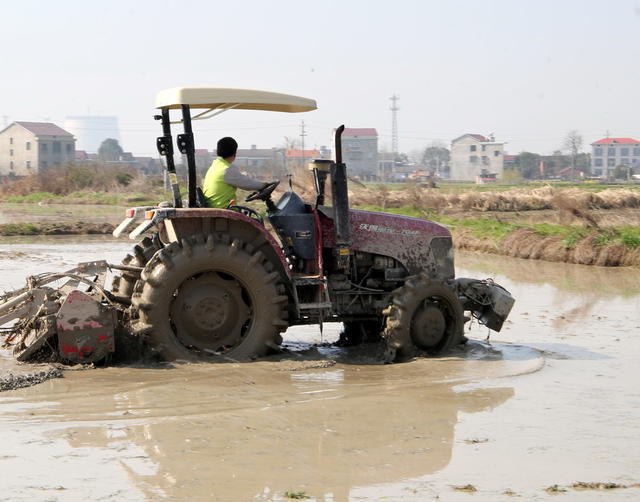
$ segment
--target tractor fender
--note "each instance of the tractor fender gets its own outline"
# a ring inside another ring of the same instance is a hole
[[[136,238],[155,227],[159,229],[162,237],[167,243],[181,240],[196,234],[226,233],[242,240],[257,250],[262,251],[275,267],[279,264],[283,277],[290,278],[290,269],[282,248],[273,235],[259,222],[243,214],[232,210],[212,208],[156,208],[146,211],[145,220],[130,234],[130,238]]]

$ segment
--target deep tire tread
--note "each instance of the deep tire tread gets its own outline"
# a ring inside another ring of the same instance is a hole
[[[385,309],[386,323],[382,336],[383,340],[383,361],[389,363],[409,358],[419,354],[435,356],[444,354],[463,340],[464,313],[461,305],[452,290],[443,284],[432,280],[424,272],[419,275],[407,278],[405,285],[395,290],[391,294],[390,306]],[[452,307],[454,320],[447,337],[436,352],[427,353],[414,345],[411,338],[411,323],[417,308],[428,296],[439,296],[448,298]]]
[[[260,251],[256,252],[240,239],[231,237],[227,234],[216,234],[206,235],[199,234],[169,245],[153,260],[148,263],[136,288],[138,294],[132,298],[133,307],[139,309],[140,318],[135,327],[136,332],[145,335],[150,346],[154,348],[162,358],[169,360],[203,361],[230,360],[250,360],[277,349],[283,338],[278,334],[288,328],[287,313],[288,297],[283,294],[285,290],[280,273],[273,271],[273,266]],[[170,303],[174,292],[183,281],[194,275],[216,269],[216,263],[224,270],[237,276],[248,290],[253,288],[253,310],[259,312],[245,338],[226,352],[217,357],[202,351],[192,350],[180,344],[172,328],[168,315]],[[172,267],[167,266],[166,255],[171,257]]]

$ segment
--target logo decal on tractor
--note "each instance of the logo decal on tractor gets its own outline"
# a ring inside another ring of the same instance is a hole
[[[401,229],[396,229],[379,225],[361,223],[359,226],[359,229],[374,232],[387,234],[410,235],[418,235],[419,232],[417,230]]]

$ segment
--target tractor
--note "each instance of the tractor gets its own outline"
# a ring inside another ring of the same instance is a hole
[[[507,290],[490,280],[455,278],[452,236],[445,226],[418,218],[349,208],[347,167],[342,160],[342,125],[335,130],[335,160],[315,159],[309,165],[315,187],[315,200],[304,201],[291,187],[274,202],[272,195],[279,182],[274,182],[246,197],[246,202],[263,201],[266,212],[235,204],[223,209],[207,208],[197,183],[193,121],[208,118],[233,109],[258,110],[294,113],[316,110],[316,101],[296,96],[253,90],[209,87],[183,87],[160,91],[155,101],[163,133],[157,140],[158,153],[165,159],[173,200],[154,207],[138,207],[127,210],[126,218],[113,233],[117,237],[127,234],[139,242],[120,265],[105,265],[117,271],[109,292],[99,285],[88,292],[106,315],[115,308],[117,321],[101,325],[123,325],[163,359],[185,361],[251,360],[279,350],[283,333],[289,326],[342,322],[345,328],[338,343],[345,346],[378,341],[384,363],[404,360],[417,355],[440,356],[465,340],[464,325],[473,317],[491,329],[499,332],[515,301]],[[187,164],[187,200],[183,202],[176,172],[171,124],[183,124],[175,141]],[[110,337],[110,347],[83,351],[90,361],[114,348]],[[171,121],[171,110],[180,112],[181,120]],[[56,334],[55,321],[48,333]],[[5,302],[18,303],[7,296]],[[64,304],[64,294],[57,301]]]

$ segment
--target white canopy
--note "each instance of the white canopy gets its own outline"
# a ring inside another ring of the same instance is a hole
[[[193,108],[222,111],[232,109],[259,110],[287,112],[303,112],[317,109],[315,100],[305,98],[297,96],[257,90],[215,87],[178,87],[160,91],[156,96],[156,108],[163,108],[174,109],[179,108],[183,105],[188,105]]]

